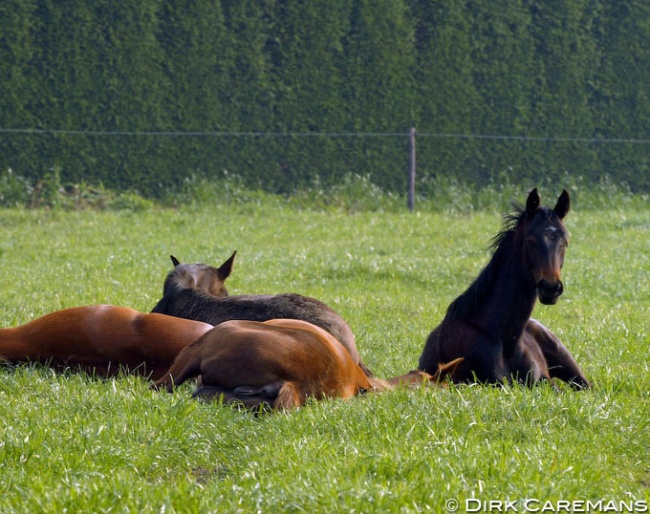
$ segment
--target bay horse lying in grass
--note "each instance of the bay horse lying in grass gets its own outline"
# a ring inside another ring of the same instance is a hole
[[[224,403],[237,402],[251,408],[291,409],[302,406],[309,397],[318,400],[337,397],[348,398],[364,392],[385,391],[397,386],[407,386],[425,383],[434,384],[454,369],[458,362],[439,367],[433,375],[420,371],[385,380],[367,376],[345,347],[328,332],[310,323],[292,319],[275,319],[262,322],[239,320],[224,322],[181,351],[167,373],[151,387],[170,390],[194,377],[201,376],[201,383],[192,396],[204,398],[223,398]]]
[[[354,334],[345,320],[335,311],[327,305],[313,298],[291,293],[278,294],[244,295],[228,296],[223,284],[232,271],[236,252],[219,268],[214,268],[204,265],[190,265],[182,264],[173,256],[174,269],[169,273],[165,281],[162,297],[151,312],[205,322],[215,326],[230,320],[246,320],[262,322],[272,319],[294,319],[306,321],[322,328],[334,336],[350,353],[353,359],[369,377],[373,375],[361,360],[356,346]]]
[[[93,305],[66,309],[54,312],[17,327],[0,329],[0,359],[13,363],[26,362],[40,362],[56,368],[80,369],[101,376],[112,376],[122,371],[148,376],[155,380],[163,376],[181,350],[213,328],[210,324],[158,314],[144,314],[128,308],[105,305]]]
[[[525,208],[517,208],[513,214],[507,216],[504,228],[494,239],[494,252],[490,261],[470,287],[450,305],[442,323],[429,335],[419,361],[419,369],[430,372],[436,370],[440,363],[463,357],[453,377],[455,382],[470,382],[499,383],[515,380],[531,385],[541,380],[559,378],[580,389],[591,386],[569,351],[558,338],[539,322],[530,318],[537,298],[544,304],[554,304],[563,291],[561,272],[568,240],[568,234],[562,222],[570,208],[569,194],[564,189],[553,209],[540,205],[540,198],[536,188],[528,196]]]

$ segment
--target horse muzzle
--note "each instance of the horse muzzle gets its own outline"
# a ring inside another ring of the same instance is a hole
[[[543,279],[537,283],[537,291],[538,297],[541,303],[547,305],[554,305],[563,292],[563,285],[560,280],[553,282]]]

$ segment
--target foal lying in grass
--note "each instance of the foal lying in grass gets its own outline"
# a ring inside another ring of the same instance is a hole
[[[148,376],[154,380],[160,378],[173,362],[178,353],[185,347],[213,328],[210,324],[158,314],[145,314],[128,308],[109,305],[93,305],[70,308],[53,312],[17,327],[0,329],[0,359],[14,363],[25,362],[40,362],[59,369],[68,368],[79,369],[100,376],[112,376],[121,371]]]
[[[237,402],[251,408],[269,407],[284,410],[302,406],[309,397],[318,400],[335,397],[348,398],[362,393],[388,390],[398,386],[410,386],[420,384],[435,384],[446,375],[452,373],[462,358],[442,366],[432,375],[421,371],[413,371],[405,375],[385,380],[367,376],[345,347],[325,330],[306,322],[292,319],[275,319],[264,322],[239,320],[224,322],[181,351],[168,372],[152,386],[169,390],[192,378],[201,376],[201,384],[193,394],[202,398],[223,398],[224,403]]]

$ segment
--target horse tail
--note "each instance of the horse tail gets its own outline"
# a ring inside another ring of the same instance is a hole
[[[273,408],[279,410],[289,410],[304,405],[304,396],[295,382],[287,381],[282,384],[277,396],[277,397],[273,403]]]

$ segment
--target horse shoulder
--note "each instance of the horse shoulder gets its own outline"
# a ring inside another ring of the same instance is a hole
[[[472,379],[471,371],[478,363],[495,362],[499,360],[503,350],[503,346],[499,341],[492,338],[476,325],[452,318],[447,318],[429,335],[419,362],[419,369],[433,375],[439,371],[439,366],[455,360],[462,357],[463,359],[455,369],[454,379],[458,381],[467,381]]]

